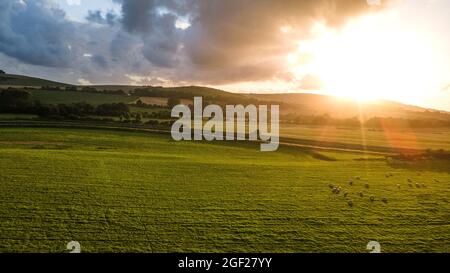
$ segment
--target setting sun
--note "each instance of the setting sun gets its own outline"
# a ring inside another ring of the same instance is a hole
[[[288,55],[288,63],[293,74],[298,78],[302,78],[306,75],[315,75],[321,82],[322,86],[321,91],[328,94],[359,100],[367,100],[387,98],[400,100],[408,96],[411,100],[420,100],[424,90],[434,83],[432,67],[437,63],[434,59],[431,43],[418,31],[406,31],[399,26],[393,27],[388,21],[395,17],[395,13],[386,13],[381,15],[370,15],[351,21],[343,30],[334,30],[326,28],[321,24],[317,24],[314,28],[315,38],[300,42],[297,51]]]

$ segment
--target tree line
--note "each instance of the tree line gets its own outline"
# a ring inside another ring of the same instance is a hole
[[[43,104],[39,101],[31,101],[31,95],[28,91],[15,89],[0,90],[0,112],[5,113],[16,113],[35,114],[44,117],[63,117],[67,118],[69,117],[73,118],[91,115],[106,116],[120,116],[130,112],[129,106],[124,103],[107,103],[94,106],[84,102],[68,104],[61,104],[55,105],[47,104]]]
[[[419,119],[394,118],[392,117],[373,117],[365,121],[362,121],[356,117],[348,118],[332,118],[329,114],[317,115],[300,115],[289,114],[280,116],[280,121],[284,123],[304,125],[322,125],[337,126],[350,127],[383,128],[441,128],[443,127],[450,128],[450,120],[436,119],[429,118]]]

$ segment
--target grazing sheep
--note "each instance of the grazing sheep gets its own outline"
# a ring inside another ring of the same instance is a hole
[[[365,186],[365,188],[369,189],[368,188],[370,187],[369,184],[366,183]]]
[[[439,183],[439,180],[438,179],[434,179],[434,183],[435,182]]]
[[[411,183],[407,185],[410,185],[408,186],[412,188],[413,186]]]
[[[338,187],[334,187],[333,189],[333,193],[338,194],[340,193],[340,188]]]
[[[407,182],[411,183],[412,181],[412,180],[408,178],[407,181]]]
[[[332,184],[330,184],[328,185],[330,189],[333,189],[335,186]]]
[[[350,207],[353,207],[353,201],[352,200],[348,200],[347,202]]]
[[[360,177],[358,176],[355,178],[358,180],[360,180]]]
[[[387,203],[387,198],[385,197],[383,197],[382,200],[383,203]]]
[[[373,201],[371,202],[375,201],[375,197],[374,196],[370,196],[370,201]]]
[[[348,192],[344,192],[344,197],[347,197],[348,196]]]
[[[364,197],[364,195],[361,191],[359,194],[360,197]]]
[[[400,184],[398,184],[396,185],[399,190],[401,186],[400,185]]]
[[[353,185],[353,181],[351,179],[349,182],[350,187],[351,186]]]
[[[422,188],[426,188],[426,185],[422,183],[420,184]]]
[[[418,183],[415,184],[417,188],[420,188],[422,186]]]

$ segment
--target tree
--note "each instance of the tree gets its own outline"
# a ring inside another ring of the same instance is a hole
[[[172,97],[170,99],[169,97],[167,104],[169,108],[172,108],[177,105],[181,103],[180,99]]]
[[[29,106],[31,102],[30,101],[31,95],[29,92],[21,90],[9,89],[5,89],[7,90],[0,91],[0,110],[6,111],[11,110],[17,110],[25,108]]]
[[[0,74],[6,74],[6,72],[2,70],[0,70]]]
[[[142,114],[138,112],[137,114],[136,112],[135,119],[136,124],[137,123],[141,123],[142,121]]]
[[[144,104],[141,99],[139,99],[136,101],[136,105],[139,106],[144,106]]]

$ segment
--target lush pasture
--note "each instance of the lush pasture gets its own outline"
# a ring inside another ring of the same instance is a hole
[[[319,126],[291,125],[283,124],[280,128],[280,136],[293,139],[299,138],[319,141],[352,144],[383,147],[392,147],[414,149],[443,149],[450,150],[450,130],[447,128],[431,128],[427,129],[407,128],[384,128],[376,130],[371,128],[350,128],[331,126]]]
[[[280,148],[277,152],[261,153],[255,144],[234,143],[175,142],[165,135],[124,132],[65,129],[28,129],[2,128],[0,134],[0,252],[22,251],[63,252],[68,241],[75,240],[81,242],[82,252],[130,251],[161,252],[185,251],[220,252],[226,251],[261,252],[366,252],[366,244],[371,240],[379,241],[383,252],[450,251],[450,171],[448,162],[431,162],[432,164],[389,162],[382,157],[333,152],[319,153],[297,148]],[[331,193],[329,183],[342,187],[340,194]],[[351,199],[354,206],[349,206],[347,199]],[[347,182],[353,176],[353,186]],[[346,190],[349,197],[342,196]]]
[[[119,95],[111,94],[91,93],[87,92],[71,91],[58,91],[36,90],[29,90],[32,95],[32,100],[38,100],[45,104],[69,104],[74,103],[85,102],[94,105],[102,104],[107,103],[120,103],[118,102],[129,103],[135,101],[138,97]]]

